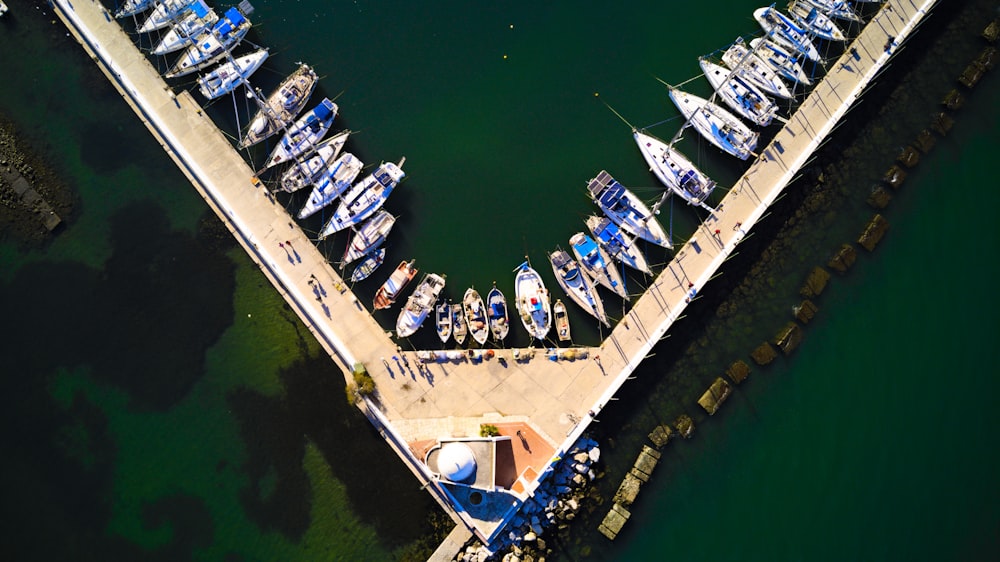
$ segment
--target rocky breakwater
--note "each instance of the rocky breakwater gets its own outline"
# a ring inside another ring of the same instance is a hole
[[[0,117],[0,238],[9,239],[22,246],[30,246],[42,243],[49,239],[51,234],[72,211],[74,195],[62,181],[53,173],[39,156],[31,151],[10,122]]]
[[[591,483],[604,475],[599,463],[601,452],[597,442],[584,435],[572,446],[511,520],[505,529],[489,547],[473,542],[466,546],[454,560],[461,562],[500,560],[507,562],[541,562],[552,554],[551,542],[555,534],[567,530],[581,508],[596,493]]]

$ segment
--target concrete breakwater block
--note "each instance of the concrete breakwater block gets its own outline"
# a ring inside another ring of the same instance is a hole
[[[772,362],[778,356],[772,345],[768,342],[764,342],[751,353],[751,357],[759,366],[764,366]]]
[[[1000,52],[997,48],[991,46],[985,48],[976,59],[975,63],[981,66],[986,71],[992,70],[995,66]]]
[[[674,427],[681,436],[685,438],[689,438],[692,436],[695,429],[695,425],[693,419],[689,416],[685,414],[681,414],[674,422]]]
[[[673,430],[668,425],[662,424],[655,427],[652,432],[647,436],[657,449],[661,448],[668,444],[673,435]]]
[[[871,192],[866,201],[868,205],[880,210],[885,208],[888,205],[892,198],[891,194],[881,185],[876,184],[872,186]]]
[[[789,322],[775,337],[775,345],[787,356],[798,347],[802,340],[803,332],[800,326],[794,322]]]
[[[802,323],[806,324],[813,319],[818,309],[818,308],[811,300],[805,299],[797,306],[793,308],[795,319]]]
[[[959,83],[971,90],[976,86],[985,73],[986,69],[976,61],[973,61],[965,68],[958,78]]]
[[[958,110],[964,105],[965,101],[964,97],[957,89],[953,89],[946,94],[941,103],[948,109],[952,111]]]
[[[611,509],[597,529],[610,540],[614,540],[630,516],[630,512],[624,507],[617,504],[613,504]]]
[[[659,452],[644,444],[630,473],[644,482],[648,481],[661,456]]]
[[[882,180],[887,184],[894,189],[898,189],[902,184],[906,177],[906,173],[899,165],[893,164],[886,172],[883,176]]]
[[[875,247],[884,236],[889,227],[888,221],[879,214],[876,214],[868,224],[858,239],[858,244],[869,251],[873,251]]]
[[[726,373],[734,383],[739,384],[748,377],[751,371],[750,367],[744,360],[737,360],[727,368]]]
[[[941,112],[936,115],[932,121],[931,128],[941,136],[946,136],[953,126],[954,125],[954,121],[947,113]]]
[[[907,145],[896,158],[897,162],[898,162],[907,168],[913,168],[919,163],[920,155],[918,151],[911,146]]]
[[[813,298],[818,296],[822,293],[831,277],[830,273],[820,266],[816,266],[809,274],[804,285],[800,289],[799,294],[805,298]]]
[[[987,25],[984,29],[981,35],[987,41],[991,43],[996,42],[1000,36],[1000,20],[995,20]]]
[[[914,143],[917,148],[926,154],[936,145],[936,139],[928,129],[923,129],[918,135]]]
[[[830,268],[840,273],[845,273],[856,262],[857,254],[855,247],[849,244],[843,244],[834,256],[830,260],[827,265]]]
[[[643,481],[630,471],[625,477],[613,497],[613,503],[628,507],[633,504],[637,497]]]
[[[723,402],[727,399],[731,392],[731,386],[723,379],[719,376],[698,400],[699,405],[710,415],[714,415]]]

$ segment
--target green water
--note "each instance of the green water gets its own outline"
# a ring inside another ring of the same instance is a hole
[[[342,377],[249,259],[198,227],[206,206],[63,28],[33,3],[16,1],[0,32],[8,83],[0,87],[0,107],[79,192],[78,216],[47,248],[25,252],[0,242],[5,454],[4,549],[23,559],[394,559],[431,532],[426,518],[438,509],[364,419],[345,404]],[[893,229],[874,257],[862,257],[851,275],[834,280],[797,354],[752,377],[713,419],[700,421],[695,440],[672,445],[621,538],[612,545],[594,531],[602,509],[575,525],[560,554],[570,559],[639,559],[983,558],[997,547],[997,466],[988,431],[997,422],[987,350],[997,339],[987,274],[999,240],[991,228],[977,225],[975,209],[992,209],[998,124],[997,77],[993,74],[972,98],[953,134],[918,171],[887,212]],[[406,156],[408,177],[388,204],[401,218],[390,240],[388,262],[414,257],[424,269],[447,273],[450,295],[493,282],[512,294],[511,270],[527,255],[549,281],[544,252],[563,244],[593,209],[584,192],[586,180],[604,167],[649,199],[659,195],[626,127],[600,103],[602,99],[635,124],[664,137],[673,135],[678,121],[656,76],[677,83],[697,74],[695,58],[755,30],[749,3],[632,6],[434,3],[257,0],[252,40],[272,47],[272,59],[259,75],[266,91],[303,59],[325,76],[319,94],[338,97],[340,126],[358,131],[347,148],[370,164]],[[654,359],[600,427],[612,490],[656,417],[676,413],[665,405],[704,388],[701,378],[658,378],[671,367]],[[695,318],[679,326],[697,335],[705,324],[715,340],[758,340],[789,302],[776,288],[774,302],[761,300],[735,335]],[[742,166],[687,134],[681,148],[724,186],[738,176]],[[696,226],[699,214],[679,204],[660,215],[681,240]],[[573,310],[574,333],[580,341],[598,341],[597,328]],[[226,129],[236,132],[229,99],[210,109]],[[856,209],[828,228],[856,233]],[[668,339],[657,357],[679,356]],[[345,242],[339,238],[323,249],[336,256]],[[705,95],[709,86],[699,79],[687,88]],[[982,235],[959,240],[974,226]],[[727,348],[714,361],[732,360]]]

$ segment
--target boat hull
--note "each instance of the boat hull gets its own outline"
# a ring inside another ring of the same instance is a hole
[[[588,182],[588,190],[593,201],[608,217],[624,230],[630,234],[665,248],[672,248],[672,243],[666,232],[656,219],[654,215],[644,202],[614,179],[607,171],[603,170]]]
[[[363,179],[342,196],[341,202],[334,214],[318,235],[321,240],[339,231],[359,223],[374,213],[383,205],[398,183],[405,175],[399,165],[390,162],[382,164],[379,168]]]
[[[570,257],[564,250],[558,250],[549,254],[550,262],[557,281],[568,297],[585,311],[607,326],[608,324],[602,301],[591,284],[588,277],[581,269],[577,262]]]
[[[380,286],[375,295],[373,302],[373,308],[376,310],[384,309],[390,307],[417,274],[418,268],[413,266],[414,260],[401,262],[385,282]]]
[[[551,327],[551,307],[549,294],[539,274],[525,262],[518,269],[515,278],[515,293],[516,305],[522,324],[532,338],[543,341]]]
[[[606,217],[600,217],[592,215],[586,219],[587,226],[595,238],[605,249],[612,258],[629,267],[648,275],[652,273],[645,257],[629,236],[621,231],[616,224]]]
[[[502,343],[509,333],[509,318],[507,310],[506,300],[502,292],[494,285],[487,297],[487,304],[489,315],[490,330],[496,343]]]
[[[318,76],[309,65],[301,64],[298,69],[286,78],[262,105],[251,121],[240,143],[240,148],[246,148],[258,143],[275,134],[293,121],[306,105],[318,83]]]
[[[715,182],[709,178],[694,166],[686,157],[666,143],[657,138],[639,131],[634,131],[634,138],[643,156],[651,170],[666,187],[692,205],[700,205],[704,203],[715,188]]]
[[[363,163],[351,153],[344,153],[335,161],[329,165],[327,170],[314,187],[307,201],[297,215],[299,219],[304,219],[314,214],[334,201],[339,196],[348,190],[362,169]]]
[[[268,51],[263,49],[253,53],[239,57],[218,67],[210,73],[198,78],[199,89],[202,95],[208,99],[215,99],[234,90],[245,82],[268,58]]]
[[[742,160],[748,159],[755,149],[759,135],[747,127],[736,117],[723,108],[695,95],[671,88],[669,92],[670,98],[693,127],[707,140],[722,150]]]
[[[475,341],[481,345],[484,345],[489,335],[489,324],[484,301],[479,293],[474,289],[470,288],[465,293],[463,300],[463,308],[468,327],[469,333]]]

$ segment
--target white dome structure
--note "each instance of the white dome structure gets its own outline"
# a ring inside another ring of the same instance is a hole
[[[444,444],[437,457],[437,468],[441,476],[453,482],[463,482],[475,474],[476,468],[476,461],[474,453],[468,445],[458,442]]]

